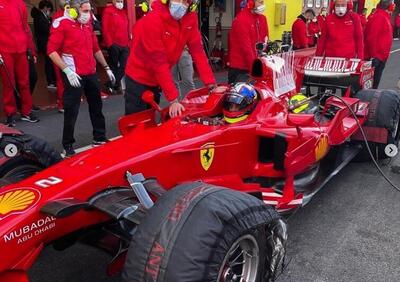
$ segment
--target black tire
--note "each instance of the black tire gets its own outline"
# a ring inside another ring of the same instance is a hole
[[[386,144],[372,142],[368,142],[370,148],[373,154],[375,159],[384,159],[388,158],[384,151],[385,147],[389,144],[399,145],[400,133],[400,94],[393,90],[380,90],[371,89],[367,90],[361,90],[354,96],[364,102],[369,102],[369,112],[368,119],[364,126],[386,128],[388,132],[388,138]],[[359,154],[355,157],[354,161],[362,162],[372,160],[364,141],[361,141],[362,149]]]
[[[52,165],[62,160],[61,155],[46,141],[37,137],[27,134],[21,135],[5,135],[1,138],[0,147],[2,153],[7,144],[13,144],[17,146],[19,152],[17,156],[9,159],[0,166],[0,187],[23,180],[43,169]]]
[[[28,177],[42,170],[43,166],[36,161],[26,158],[22,156],[18,156],[10,159],[0,166],[0,187],[13,183],[19,182]]]
[[[258,259],[253,265],[257,265],[256,276],[247,281],[268,281],[274,279],[278,268],[282,263],[285,251],[286,231],[286,226],[274,209],[253,196],[224,188],[197,182],[177,186],[162,196],[150,210],[145,218],[139,225],[130,245],[123,274],[123,281],[160,281],[164,282],[217,281],[220,272],[226,274],[229,268],[222,268],[228,252],[238,239],[246,238],[258,247],[258,254],[252,254]]]

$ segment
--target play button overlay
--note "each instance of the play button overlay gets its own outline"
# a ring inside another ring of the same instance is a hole
[[[390,144],[385,147],[385,154],[389,157],[394,157],[398,154],[398,150],[397,146],[393,144]]]
[[[11,158],[16,156],[18,153],[18,149],[16,145],[10,143],[5,146],[4,152],[6,156]]]

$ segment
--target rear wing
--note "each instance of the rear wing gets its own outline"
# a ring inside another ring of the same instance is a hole
[[[360,74],[364,72],[369,69],[372,69],[372,65],[371,61],[363,61],[359,59],[333,58],[335,57],[311,57],[306,63],[304,69],[305,75],[317,77],[343,77]]]

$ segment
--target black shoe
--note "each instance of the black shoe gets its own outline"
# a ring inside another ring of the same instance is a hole
[[[23,115],[21,116],[21,120],[24,121],[34,123],[38,122],[39,120],[35,115],[31,113],[32,114],[27,115]]]
[[[94,146],[98,146],[103,145],[111,141],[107,140],[109,139],[105,139],[103,140],[93,140],[92,145]]]
[[[12,116],[8,116],[5,124],[9,127],[14,127],[16,126],[16,122],[14,116],[10,115]]]
[[[72,145],[66,145],[65,144],[63,154],[65,155],[65,159],[66,158],[70,157],[76,154],[75,150],[74,150]]]

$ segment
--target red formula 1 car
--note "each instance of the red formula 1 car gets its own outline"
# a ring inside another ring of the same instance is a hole
[[[27,271],[47,244],[61,251],[78,240],[98,246],[114,255],[107,270],[111,274],[123,269],[124,281],[269,281],[274,279],[283,261],[287,236],[286,225],[278,213],[287,213],[305,205],[320,188],[362,150],[360,143],[351,139],[368,120],[370,103],[353,97],[334,98],[329,90],[296,102],[291,98],[297,94],[293,76],[294,57],[289,55],[261,57],[254,62],[251,74],[258,97],[257,105],[245,120],[232,124],[224,122],[222,112],[225,96],[230,87],[221,85],[208,94],[208,89],[201,89],[190,93],[185,103],[186,110],[183,116],[170,119],[165,110],[161,112],[161,123],[156,122],[156,106],[149,93],[142,98],[154,108],[121,118],[119,125],[122,137],[103,146],[94,148],[58,163],[22,181],[2,187],[0,191],[0,236],[1,242],[0,281],[28,281]],[[398,119],[397,112],[393,112],[391,119]]]

